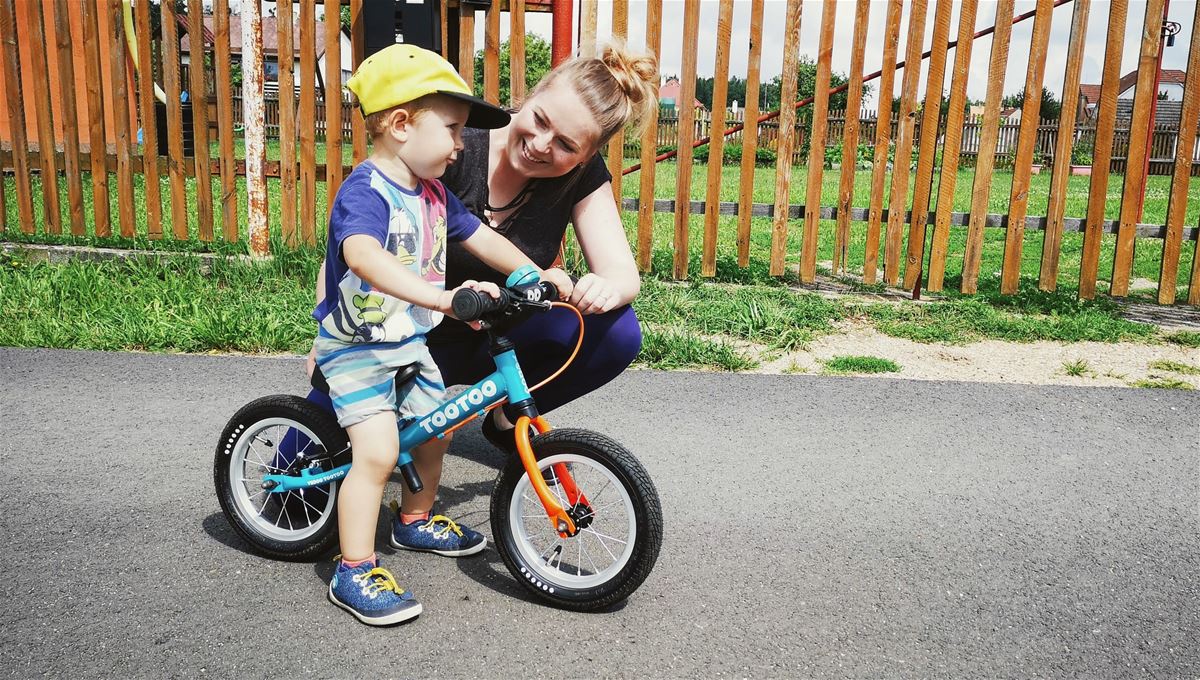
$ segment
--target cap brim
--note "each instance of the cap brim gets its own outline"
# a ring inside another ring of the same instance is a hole
[[[480,98],[455,92],[439,91],[440,94],[471,104],[471,109],[466,122],[467,127],[483,129],[492,129],[504,127],[510,122],[511,116],[507,111]]]

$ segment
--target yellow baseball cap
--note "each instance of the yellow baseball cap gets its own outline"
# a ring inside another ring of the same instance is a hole
[[[450,63],[434,52],[410,44],[394,44],[370,56],[362,62],[347,83],[347,87],[356,95],[364,116],[412,101],[425,95],[437,93],[464,101],[472,106],[466,123],[468,127],[488,129],[503,127],[509,123],[510,115],[506,111],[482,99],[472,96],[470,89]]]

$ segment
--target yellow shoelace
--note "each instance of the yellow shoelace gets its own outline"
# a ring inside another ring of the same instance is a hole
[[[438,538],[444,537],[452,530],[457,536],[462,537],[463,533],[457,524],[451,519],[443,515],[434,515],[425,523],[424,527],[432,528],[436,523],[441,522],[445,523],[445,528],[440,530],[434,531],[433,535]]]
[[[405,592],[398,584],[391,573],[387,569],[380,567],[375,567],[360,578],[370,581],[364,590],[368,594],[386,591],[391,591],[401,596]]]

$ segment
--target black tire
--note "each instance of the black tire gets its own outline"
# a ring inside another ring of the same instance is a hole
[[[627,530],[626,540],[605,546],[603,539],[611,536],[586,529],[554,546],[554,535],[540,503],[536,501],[520,461],[514,457],[499,474],[491,499],[491,526],[496,547],[509,571],[531,594],[555,606],[576,611],[595,611],[625,600],[639,587],[653,569],[661,546],[663,522],[659,496],[647,472],[632,454],[612,439],[591,431],[576,429],[557,429],[534,438],[531,444],[542,471],[551,470],[555,461],[567,463],[583,494],[598,508],[620,504],[621,517],[614,517],[616,527]],[[603,569],[591,564],[596,573],[582,574],[586,541],[596,541],[615,561]],[[549,550],[544,550],[526,535],[531,529],[541,534],[543,528]],[[576,575],[570,574],[571,565],[565,564],[577,546]],[[619,513],[594,510],[596,522]],[[545,564],[536,555],[552,552]],[[558,484],[551,484],[551,492],[563,494]],[[610,487],[618,500],[611,501]],[[609,550],[617,547],[617,556]]]
[[[350,461],[347,436],[331,414],[300,397],[289,395],[273,395],[257,399],[242,407],[227,424],[216,447],[214,466],[214,484],[222,510],[235,531],[257,551],[269,557],[286,560],[312,560],[330,551],[337,541],[337,481],[323,487],[268,495],[252,478],[267,472],[277,473],[277,466],[290,462],[296,448],[307,439],[332,454],[341,453],[338,459],[324,461],[319,467],[327,470]],[[287,439],[303,432],[308,433],[303,439]]]

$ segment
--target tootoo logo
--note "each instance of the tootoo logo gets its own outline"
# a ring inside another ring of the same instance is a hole
[[[455,399],[419,421],[419,425],[429,434],[434,434],[436,428],[440,429],[472,410],[470,407],[483,405],[488,399],[495,397],[499,390],[497,385],[489,380],[476,387],[468,389]]]

